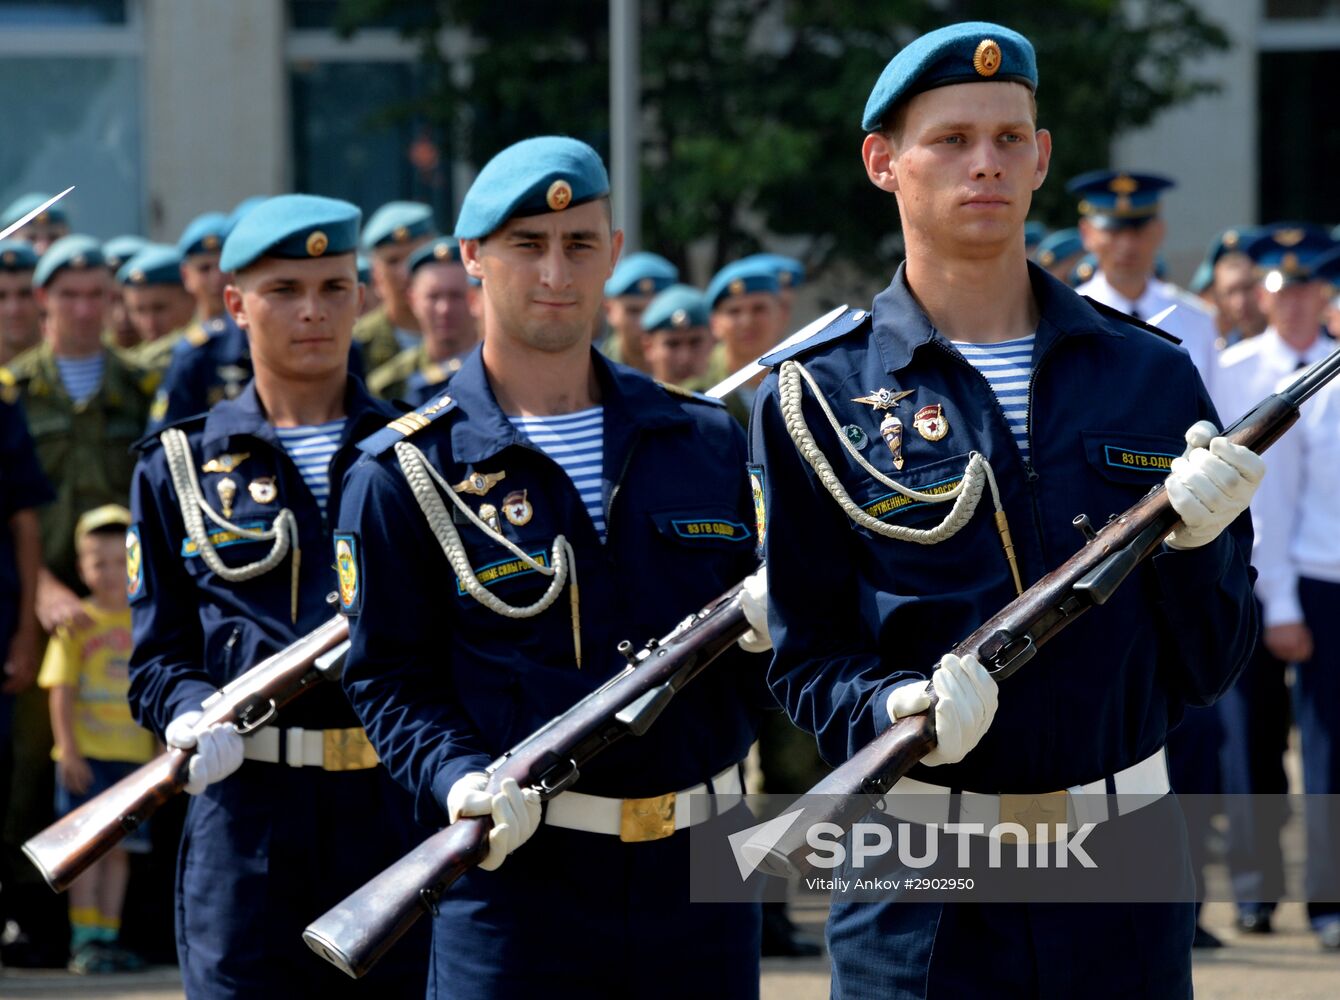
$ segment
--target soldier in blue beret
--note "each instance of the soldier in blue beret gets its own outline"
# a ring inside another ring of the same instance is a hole
[[[710,316],[703,293],[690,285],[674,284],[653,296],[639,320],[642,331],[642,353],[652,377],[660,382],[690,388],[701,381],[706,372],[714,342],[709,328]]]
[[[1084,252],[1081,236],[1077,228],[1054,230],[1043,238],[1037,246],[1033,255],[1035,261],[1058,280],[1065,281],[1072,269]]]
[[[237,676],[328,620],[339,581],[328,558],[343,474],[355,458],[355,443],[397,412],[371,396],[346,367],[361,294],[354,261],[360,212],[347,202],[304,194],[272,197],[243,216],[223,243],[220,266],[233,276],[224,294],[229,313],[250,339],[255,376],[238,397],[142,440],[131,497],[134,520],[127,541],[134,647],[130,665],[130,704],[137,721],[175,747],[194,749],[177,887],[177,947],[186,993],[193,998],[412,996],[423,994],[427,936],[417,935],[385,959],[361,987],[317,958],[300,940],[304,925],[413,846],[424,832],[413,823],[411,803],[380,766],[339,687],[324,685],[283,709],[272,724],[243,739],[230,724],[197,729],[201,705]]]
[[[835,898],[827,925],[834,998],[1191,996],[1192,884],[1181,817],[1170,793],[1163,744],[1187,706],[1213,702],[1245,664],[1257,626],[1250,591],[1248,502],[1264,471],[1261,459],[1217,436],[1218,417],[1192,362],[1159,332],[1078,296],[1026,257],[1023,230],[1034,192],[1046,179],[1053,140],[1036,122],[1037,63],[1029,40],[998,24],[971,22],[934,30],[900,50],[880,75],[866,107],[862,156],[869,181],[897,199],[907,259],[869,310],[853,309],[805,342],[773,353],[751,419],[751,472],[769,587],[773,692],[833,765],[843,762],[900,718],[933,710],[937,745],[883,800],[889,811],[866,816],[897,844],[901,833],[936,838],[940,863],[952,872],[961,838],[900,825],[908,802],[938,822],[1033,823],[1027,806],[1045,793],[1095,819],[1086,843],[1110,861],[1140,832],[1160,831],[1160,849],[1139,854],[1154,893],[1185,892],[1185,902],[1077,906],[1042,902],[981,902],[981,893],[923,894],[903,887],[906,854],[884,856],[878,873],[899,887],[873,901]],[[1182,520],[1159,552],[1107,601],[1047,644],[1000,688],[977,658],[946,652],[1082,545],[1071,521],[1081,511],[1100,523],[1162,483]],[[1140,808],[1090,813],[1074,793],[1086,789],[1141,795]],[[851,856],[843,877],[871,874]],[[978,857],[985,838],[963,834]]]
[[[200,339],[208,322],[226,316],[223,300],[223,290],[227,282],[227,276],[219,266],[222,245],[230,229],[229,215],[210,211],[197,216],[184,229],[177,242],[177,249],[181,258],[181,281],[196,303],[194,321],[186,331],[196,339]]]
[[[136,362],[147,369],[161,371],[167,367],[175,344],[182,339],[195,311],[195,301],[182,284],[183,262],[176,247],[151,243],[121,265],[114,275],[121,290],[126,314],[136,331],[140,343],[129,351]]]
[[[10,237],[28,241],[40,257],[56,240],[70,233],[70,223],[64,206],[60,201],[46,209],[27,223]],[[45,193],[29,193],[15,198],[0,214],[0,229],[6,228],[49,200],[52,195]]]
[[[1266,328],[1266,320],[1259,305],[1259,275],[1255,263],[1245,251],[1246,246],[1257,234],[1255,227],[1237,226],[1225,230],[1215,238],[1188,286],[1189,290],[1204,297],[1216,309],[1216,320],[1219,336],[1217,344],[1220,349],[1260,334]]]
[[[651,370],[642,353],[642,329],[639,319],[653,297],[679,280],[679,273],[674,264],[660,255],[643,251],[631,254],[620,260],[605,287],[605,319],[610,329],[602,348],[609,359],[646,372]]]
[[[409,304],[407,262],[410,255],[434,236],[437,231],[431,207],[418,202],[394,201],[381,206],[370,218],[363,230],[360,246],[370,256],[372,283],[381,304],[358,321],[354,335],[368,372],[374,370],[401,352],[418,344],[421,331]]]
[[[1079,227],[1086,250],[1097,257],[1097,270],[1077,287],[1078,293],[1144,321],[1177,307],[1160,320],[1160,327],[1181,341],[1205,383],[1210,385],[1214,371],[1216,331],[1213,314],[1197,297],[1157,276],[1159,252],[1167,230],[1160,212],[1162,195],[1176,184],[1171,179],[1153,174],[1106,170],[1095,170],[1070,179],[1065,188],[1079,199]]]
[[[759,261],[771,267],[777,276],[779,289],[778,297],[782,306],[781,329],[788,332],[792,327],[792,314],[796,290],[806,282],[806,271],[802,262],[795,258],[773,253],[758,253],[742,259],[751,262]]]
[[[114,273],[131,257],[149,245],[150,241],[143,237],[131,234],[114,237],[102,244],[103,255],[107,265]]]
[[[783,324],[785,313],[780,296],[781,288],[777,270],[768,260],[755,258],[735,261],[720,269],[709,282],[705,294],[711,313],[711,328],[716,344],[713,350],[705,380],[706,385],[714,385],[760,356],[778,343],[785,331]],[[743,425],[747,425],[753,394],[762,380],[762,373],[727,396],[727,408]]]
[[[626,667],[616,647],[623,636],[657,636],[755,568],[742,435],[717,402],[665,386],[594,351],[590,338],[623,238],[611,225],[608,175],[596,151],[574,138],[540,136],[507,147],[484,166],[465,196],[456,228],[466,269],[482,282],[484,338],[437,398],[362,443],[365,455],[347,476],[335,552],[347,569],[341,599],[353,640],[343,682],[383,762],[415,796],[421,820],[437,827],[462,815],[490,815],[494,823],[487,859],[456,882],[435,910],[431,995],[498,1000],[537,996],[758,997],[758,907],[746,904],[691,904],[687,890],[690,830],[738,830],[745,821],[739,765],[752,741],[763,698],[760,663],[737,651],[681,692],[649,733],[604,754],[543,810],[535,792],[505,781],[497,796],[484,791],[489,761]],[[714,789],[717,816],[684,815],[653,830],[622,824],[637,799]],[[653,954],[679,956],[646,977],[643,959]],[[452,570],[442,547],[460,548],[467,564]]]
[[[0,365],[7,364],[20,354],[37,344],[41,335],[39,314],[32,288],[32,278],[38,258],[30,243],[22,240],[8,239],[0,242]]]
[[[361,315],[366,315],[380,305],[380,301],[377,296],[376,290],[373,286],[371,277],[372,271],[371,258],[360,251],[356,256],[358,280],[364,287],[364,300]]]
[[[405,402],[416,408],[436,396],[478,339],[477,324],[479,296],[461,262],[458,241],[453,237],[439,237],[419,247],[407,260],[409,279],[408,295],[411,307],[422,332],[420,343],[402,351],[368,376],[368,387],[376,396]]]

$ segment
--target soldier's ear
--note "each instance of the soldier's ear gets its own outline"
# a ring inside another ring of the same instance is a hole
[[[476,239],[460,240],[461,260],[469,276],[481,280],[484,276],[479,256],[481,241]]]
[[[889,137],[881,133],[873,132],[866,135],[862,145],[862,159],[871,183],[889,193],[896,193],[898,189],[898,181],[894,163],[896,152]]]
[[[246,315],[242,291],[237,285],[229,283],[224,290],[224,304],[230,315],[238,326],[243,329],[247,329],[248,321]]]
[[[1038,190],[1044,182],[1048,172],[1052,151],[1052,138],[1048,129],[1038,129],[1035,134],[1035,138],[1038,154],[1032,190]]]

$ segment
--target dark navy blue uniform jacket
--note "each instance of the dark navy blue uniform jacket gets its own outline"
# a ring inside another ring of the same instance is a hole
[[[328,599],[338,585],[331,558],[331,527],[269,423],[251,382],[238,397],[178,424],[188,436],[202,494],[217,513],[221,511],[218,483],[230,477],[237,487],[230,520],[242,527],[268,529],[281,508],[292,508],[300,528],[300,591],[297,622],[291,620],[291,555],[266,574],[238,584],[224,580],[209,569],[188,538],[159,438],[145,438],[132,487],[132,507],[143,566],[143,585],[131,596],[135,646],[130,667],[130,701],[138,722],[160,733],[180,713],[194,709],[216,689],[329,619],[338,610]],[[355,443],[397,414],[393,406],[370,396],[359,379],[350,375],[345,400],[347,419],[341,447],[332,463],[329,511],[338,508],[340,478],[357,456]],[[281,725],[309,728],[341,728],[357,725],[353,712],[336,685],[316,687],[282,711]],[[231,539],[206,517],[205,524],[224,563],[234,567],[251,563],[268,553],[271,542]],[[246,454],[231,472],[201,472],[210,459]],[[262,504],[253,496],[248,484],[268,478],[274,480],[275,498]]]
[[[988,384],[930,324],[899,273],[858,324],[848,317],[803,345],[773,355],[772,364],[793,356],[813,374],[841,424],[856,424],[870,439],[862,454],[884,474],[917,490],[952,487],[974,450],[989,458],[1000,487],[1025,587],[1064,562],[1084,541],[1070,522],[1082,512],[1100,526],[1166,477],[1170,460],[1184,451],[1183,431],[1199,419],[1219,420],[1188,355],[1156,334],[1103,313],[1030,264],[1031,281],[1041,312],[1035,344],[1029,419],[1031,461],[1025,462]],[[881,537],[850,521],[797,451],[782,421],[775,369],[757,394],[752,425],[752,461],[761,466],[768,523],[764,546],[770,586],[770,625],[776,653],[768,674],[771,689],[801,727],[817,734],[823,756],[838,764],[888,726],[885,702],[891,685],[930,674],[940,656],[1016,596],[986,490],[974,518],[949,541],[929,546]],[[1258,624],[1248,568],[1250,521],[1244,516],[1217,540],[1199,549],[1158,553],[1129,578],[1109,603],[1085,614],[1000,687],[998,715],[981,742],[961,763],[912,772],[922,780],[980,792],[1055,790],[1111,774],[1158,750],[1186,706],[1211,703],[1232,683],[1247,659]],[[910,504],[861,470],[842,447],[805,386],[804,415],[854,502],[891,524],[925,528],[940,522],[950,504]],[[877,429],[883,415],[852,399],[884,387],[912,391],[895,412],[902,418],[904,467],[897,471]],[[941,404],[950,431],[936,442],[913,429],[914,414],[926,405]]]
[[[536,618],[507,619],[479,604],[460,587],[408,486],[391,445],[402,436],[392,430],[362,446],[368,451],[346,478],[338,538],[352,543],[358,567],[358,591],[351,612],[352,647],[344,684],[381,758],[398,780],[415,794],[422,823],[445,823],[443,804],[454,781],[489,762],[570,706],[625,666],[615,647],[626,638],[639,647],[738,582],[757,565],[742,434],[719,404],[674,395],[641,374],[593,355],[604,409],[603,496],[608,535],[603,545],[567,472],[520,436],[493,397],[477,347],[433,405],[432,423],[409,438],[452,485],[476,472],[506,475],[483,496],[460,494],[476,512],[486,502],[502,511],[506,497],[523,492],[534,513],[523,526],[498,515],[501,531],[527,553],[548,563],[554,536],[564,533],[574,549],[580,595],[582,666],[575,662],[568,590]],[[679,694],[647,736],[629,739],[585,768],[576,788],[599,795],[641,797],[682,789],[704,780],[745,756],[767,697],[761,660],[733,649]],[[446,500],[477,574],[496,595],[515,607],[533,603],[549,583],[468,522]]]

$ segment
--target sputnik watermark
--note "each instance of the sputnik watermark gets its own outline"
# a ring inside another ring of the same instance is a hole
[[[1004,841],[1012,841],[1016,868],[1068,868],[1072,859],[1083,868],[1098,868],[1097,864],[1084,848],[1084,842],[1098,824],[1083,823],[1072,834],[1066,825],[1037,824],[1030,842],[1030,833],[1021,823],[1003,822],[988,828],[982,823],[927,824],[923,850],[918,853],[912,845],[912,827],[905,824],[898,827],[895,860],[904,867],[919,870],[934,866],[940,862],[940,831],[957,839],[956,864],[963,869],[973,865],[974,846],[986,839],[988,868],[997,869],[1004,867]],[[816,823],[806,831],[806,842],[813,850],[804,858],[813,869],[828,870],[848,866],[848,849],[843,828],[835,823]],[[850,867],[861,869],[876,860],[884,862],[895,847],[893,832],[881,823],[855,823],[850,832]]]

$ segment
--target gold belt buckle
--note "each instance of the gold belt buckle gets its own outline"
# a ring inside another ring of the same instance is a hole
[[[1056,839],[1055,827],[1067,827],[1069,822],[1067,790],[1029,794],[1000,794],[999,799],[999,821],[1019,824],[1027,830],[1029,841],[1033,843],[1047,843]],[[1041,837],[1038,831],[1038,826],[1042,826]]]
[[[671,836],[675,831],[675,809],[676,793],[672,792],[657,796],[638,799],[624,799],[622,805],[620,839],[625,842],[641,842],[657,840]]]
[[[361,726],[342,729],[331,729],[323,730],[323,769],[329,771],[344,771],[368,769],[378,766],[380,760]]]

